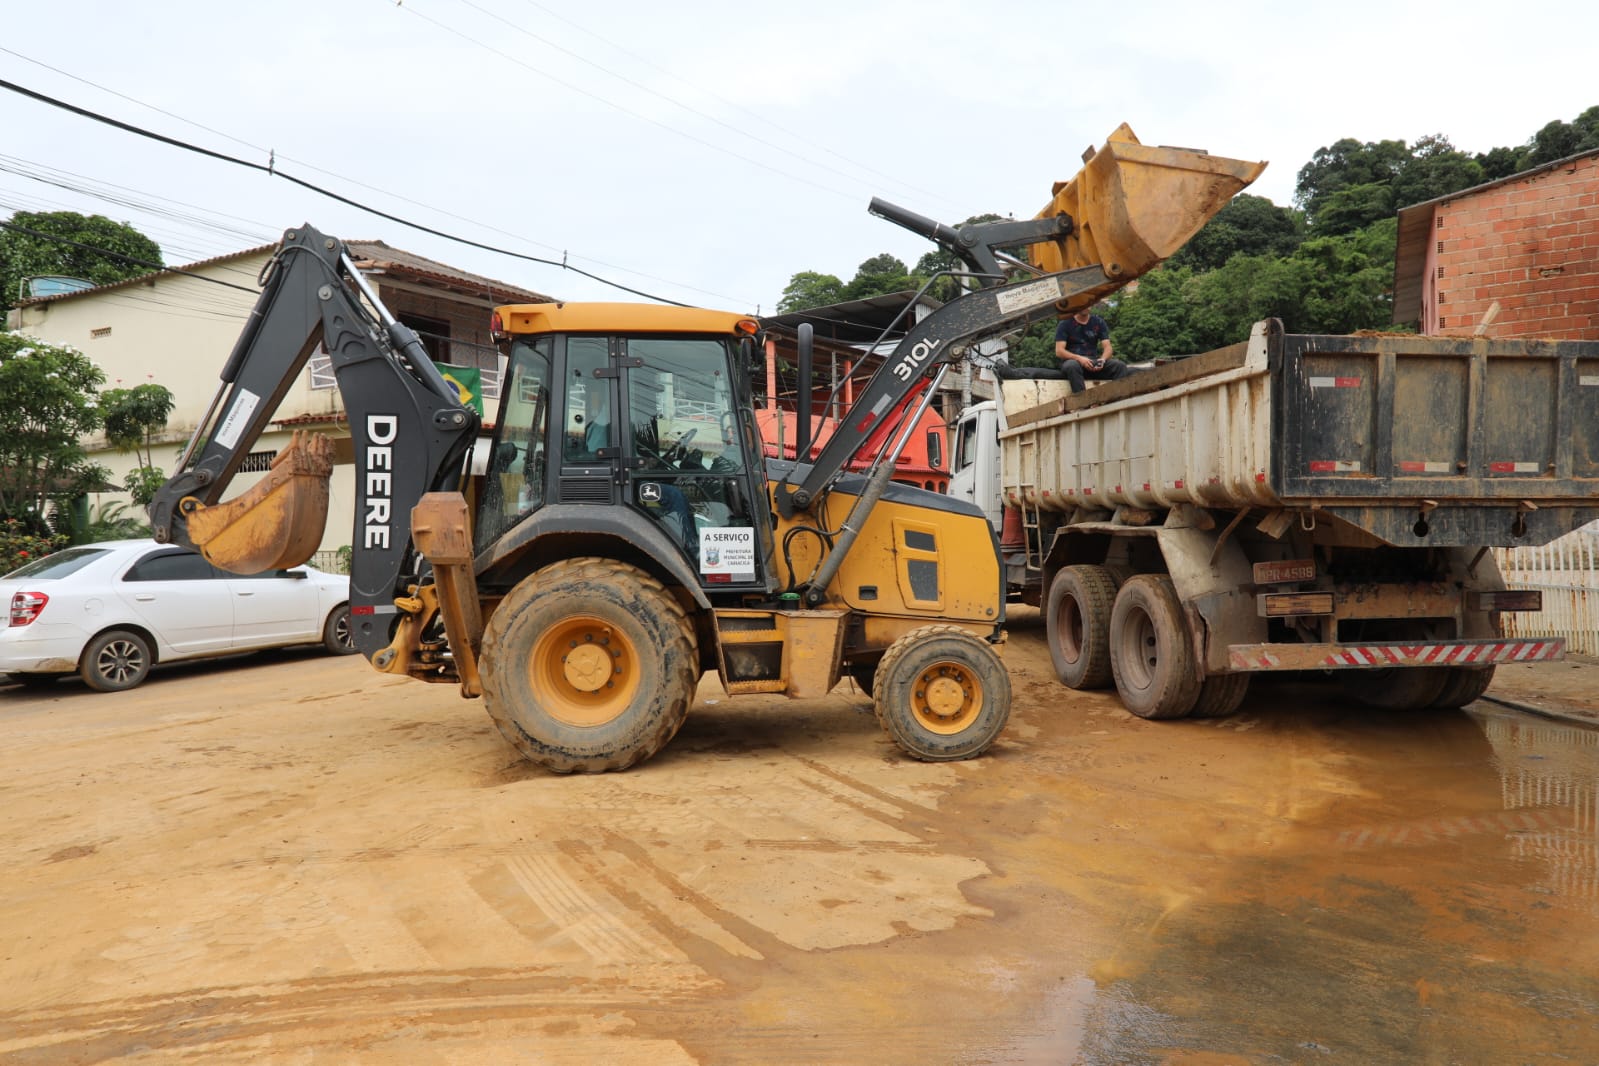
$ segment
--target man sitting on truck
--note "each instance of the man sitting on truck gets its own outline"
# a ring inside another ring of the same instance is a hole
[[[1108,326],[1102,318],[1084,308],[1060,320],[1056,328],[1055,349],[1062,374],[1076,394],[1085,390],[1085,379],[1105,381],[1118,380],[1132,372],[1125,363],[1113,358]]]

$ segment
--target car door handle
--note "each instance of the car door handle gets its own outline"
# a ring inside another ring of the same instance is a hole
[[[237,592],[237,595],[241,597],[246,597],[254,595],[253,591],[244,591],[242,590]]]
[[[153,594],[137,594],[135,597],[136,601],[141,602],[151,602],[155,601],[157,597]]]

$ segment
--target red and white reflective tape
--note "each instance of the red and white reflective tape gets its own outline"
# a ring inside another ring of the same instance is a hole
[[[1233,649],[1229,654],[1231,666],[1236,670],[1265,669],[1270,669],[1278,667],[1282,661],[1268,652],[1261,651],[1253,656]]]
[[[1490,462],[1489,467],[1490,473],[1528,473],[1535,474],[1539,472],[1541,468],[1538,462]]]
[[[1309,470],[1313,473],[1337,473],[1360,472],[1362,464],[1358,461],[1340,460],[1309,461]]]
[[[1563,640],[1530,640],[1522,641],[1405,645],[1369,645],[1351,646],[1329,655],[1322,662],[1327,667],[1349,666],[1430,665],[1485,665],[1506,662],[1531,662],[1558,659],[1563,649]]]
[[[1361,377],[1332,377],[1314,376],[1309,378],[1309,384],[1312,389],[1321,388],[1359,388],[1362,382]]]
[[[1451,464],[1447,462],[1419,461],[1400,461],[1397,465],[1401,473],[1449,473],[1451,469]]]

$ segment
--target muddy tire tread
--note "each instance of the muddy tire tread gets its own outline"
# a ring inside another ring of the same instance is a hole
[[[1201,687],[1201,679],[1197,673],[1187,623],[1170,577],[1163,574],[1142,574],[1130,578],[1119,590],[1110,625],[1112,660],[1118,694],[1125,708],[1137,716],[1153,721],[1186,717],[1195,705]],[[1149,618],[1158,639],[1164,634],[1163,646],[1147,693],[1137,690],[1129,673],[1129,658],[1136,653],[1126,646],[1131,638],[1127,631],[1128,617],[1135,610],[1140,610]]]
[[[1223,718],[1236,713],[1248,693],[1251,675],[1244,673],[1209,676],[1203,683],[1193,708],[1188,716],[1192,718]]]
[[[1065,685],[1080,690],[1106,689],[1114,684],[1109,640],[1110,620],[1117,591],[1116,583],[1106,568],[1091,564],[1080,564],[1064,568],[1051,583],[1045,607],[1046,637],[1052,662],[1058,677]],[[1083,644],[1077,663],[1066,662],[1059,645],[1056,633],[1056,616],[1061,606],[1060,601],[1070,591],[1074,591],[1082,614]]]
[[[511,591],[489,619],[484,638],[485,703],[501,732],[530,761],[554,773],[599,773],[624,770],[657,754],[678,733],[693,698],[698,677],[698,657],[693,623],[684,608],[662,583],[649,574],[629,564],[598,557],[584,557],[558,561],[537,571],[537,588],[526,581]],[[509,617],[542,588],[557,583],[569,586],[582,582],[630,585],[653,600],[670,631],[663,650],[663,671],[678,676],[663,679],[668,686],[675,685],[684,692],[679,706],[668,706],[653,730],[638,744],[616,752],[585,756],[533,739],[488,696],[490,648],[504,639],[502,630],[517,620]]]
[[[898,686],[893,683],[903,660],[926,641],[949,636],[981,645],[981,639],[962,627],[948,624],[933,624],[913,630],[897,639],[879,661],[875,672],[873,703],[874,714],[885,736],[906,754],[921,761],[938,762],[971,759],[985,752],[1003,729],[1009,716],[1011,695],[1008,672],[995,656],[998,672],[995,690],[991,692],[985,687],[984,698],[998,706],[997,723],[991,716],[975,744],[969,741],[963,746],[935,753],[917,749],[894,726],[894,710],[888,704]]]

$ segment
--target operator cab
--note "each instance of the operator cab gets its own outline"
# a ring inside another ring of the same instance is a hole
[[[749,390],[754,322],[736,315],[693,309],[613,304],[541,304],[500,308],[495,329],[507,358],[497,421],[476,521],[476,551],[481,554],[513,530],[567,508],[610,508],[606,527],[625,537],[641,525],[665,536],[641,536],[686,561],[706,591],[767,591],[772,539],[766,518],[765,475]]]

